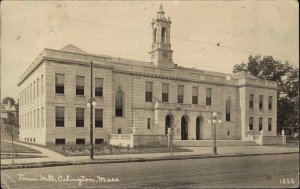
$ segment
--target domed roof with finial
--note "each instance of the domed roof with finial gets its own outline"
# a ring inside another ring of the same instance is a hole
[[[167,19],[164,15],[165,13],[163,9],[163,5],[161,3],[158,11],[157,14],[157,20],[169,21],[171,21]]]
[[[160,14],[164,15],[165,12],[163,11],[163,7],[161,2],[159,10],[157,13],[158,14]]]

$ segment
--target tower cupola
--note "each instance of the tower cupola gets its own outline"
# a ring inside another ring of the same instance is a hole
[[[151,59],[153,63],[160,67],[163,67],[172,68],[174,65],[172,58],[172,54],[173,52],[171,49],[170,38],[170,34],[171,22],[170,17],[166,18],[165,15],[162,5],[160,5],[160,7],[157,13],[157,15],[155,19],[153,18],[151,23],[152,27],[153,37],[152,50],[148,53],[151,55]]]

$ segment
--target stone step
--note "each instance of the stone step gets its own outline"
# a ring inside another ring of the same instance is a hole
[[[174,145],[179,146],[191,147],[196,146],[204,146],[202,147],[212,146],[213,144],[213,140],[174,140]],[[249,141],[235,140],[217,140],[216,143],[217,146],[257,146],[257,144],[253,142]]]

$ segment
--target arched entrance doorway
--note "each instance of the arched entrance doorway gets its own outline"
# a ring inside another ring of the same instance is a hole
[[[181,140],[188,140],[188,120],[187,116],[182,116],[181,121]]]
[[[201,119],[202,118],[198,117],[196,119],[196,140],[200,140],[200,125]]]
[[[169,115],[166,116],[165,121],[165,134],[168,134],[168,128],[171,127],[172,120],[173,118],[172,119],[173,116],[169,114]]]

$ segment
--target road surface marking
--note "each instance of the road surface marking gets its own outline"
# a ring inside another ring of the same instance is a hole
[[[12,180],[12,177],[11,177],[7,174],[3,172],[1,173],[3,174],[9,178],[13,183],[17,183],[16,182],[13,178]]]

